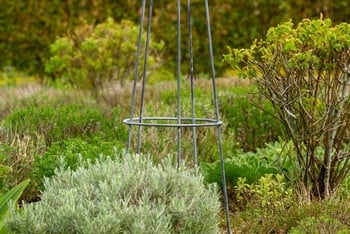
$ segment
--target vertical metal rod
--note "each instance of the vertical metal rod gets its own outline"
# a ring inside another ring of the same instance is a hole
[[[140,57],[141,46],[142,38],[142,34],[144,18],[145,10],[146,0],[142,0],[142,5],[140,19],[140,25],[138,35],[137,48],[135,61],[134,76],[133,84],[132,97],[130,111],[130,121],[131,121],[134,115],[135,106],[136,92],[136,86],[139,74],[138,73],[138,69]],[[126,151],[129,152],[131,146],[132,132],[132,125],[129,125],[128,134],[128,139]]]
[[[192,1],[188,0],[187,4],[188,22],[188,31],[189,43],[190,63],[190,77],[191,97],[191,105],[192,119],[192,123],[195,124],[195,110],[194,105],[195,107],[194,92],[194,72],[193,51],[193,41],[192,28],[191,7],[191,2]],[[194,165],[195,171],[197,171],[198,165],[197,141],[196,127],[193,127],[192,130],[193,139],[194,159]]]
[[[215,107],[216,118],[218,122],[220,121],[219,116],[218,100],[217,95],[216,88],[215,73],[214,60],[212,44],[211,32],[210,25],[209,9],[208,4],[208,0],[205,0],[206,16],[207,26],[208,36],[208,40],[210,56],[211,77],[213,85],[213,92]],[[221,129],[219,125],[217,128],[218,140],[220,157],[221,165],[221,170],[222,180],[224,199],[226,215],[226,218],[227,232],[231,234],[230,219],[228,201],[226,182],[224,163],[222,144],[221,133]]]
[[[221,169],[222,182],[224,199],[225,208],[226,222],[227,229],[227,233],[231,233],[230,218],[230,214],[228,200],[227,189],[225,173],[225,168],[224,164],[223,151],[222,144],[221,131],[221,127],[219,126],[218,125],[217,130],[218,140],[220,157]]]
[[[149,8],[148,21],[147,31],[146,42],[143,68],[142,81],[141,99],[140,110],[139,121],[140,123],[143,122],[143,121],[142,116],[143,118],[144,104],[144,97],[146,81],[146,76],[148,57],[149,44],[150,38],[151,28],[152,12],[153,4],[153,0],[150,0]],[[141,136],[142,126],[140,126],[138,130],[138,136],[137,149],[137,153],[140,153],[141,145]]]
[[[181,125],[181,81],[180,83],[181,75],[181,22],[180,18],[181,14],[181,7],[180,0],[177,0],[177,123]],[[181,129],[182,128],[178,127],[177,132],[178,138],[177,136],[178,146],[178,167],[180,166],[181,162]]]

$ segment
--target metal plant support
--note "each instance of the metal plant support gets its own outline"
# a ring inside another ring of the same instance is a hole
[[[144,102],[146,81],[146,77],[148,58],[152,16],[153,4],[153,0],[149,0],[146,39],[144,50],[143,70],[141,76],[142,79],[139,114],[136,118],[135,115],[136,89],[139,76],[140,75],[138,70],[140,61],[142,36],[142,31],[144,26],[146,5],[147,0],[142,0],[142,5],[135,63],[134,77],[130,113],[130,118],[122,121],[129,126],[127,149],[128,152],[131,148],[132,134],[132,127],[137,127],[137,153],[141,153],[141,136],[143,127],[154,127],[177,128],[177,160],[178,166],[180,166],[182,157],[181,143],[182,139],[182,128],[191,128],[193,139],[194,161],[195,170],[198,166],[197,139],[196,129],[203,127],[214,127],[217,131],[218,143],[221,165],[221,172],[223,188],[224,201],[226,216],[227,231],[231,234],[230,225],[229,212],[224,163],[221,134],[221,128],[222,122],[219,115],[218,102],[216,87],[214,62],[210,24],[209,13],[208,0],[204,0],[206,15],[208,45],[210,57],[210,68],[213,93],[213,99],[215,110],[215,118],[196,118],[194,105],[195,101],[194,90],[194,66],[192,38],[191,4],[190,0],[187,1],[188,33],[189,50],[190,80],[191,104],[191,117],[185,117],[181,115],[181,52],[181,29],[180,24],[181,8],[180,4],[181,0],[177,0],[177,112],[176,117],[159,116],[155,117],[144,116]]]

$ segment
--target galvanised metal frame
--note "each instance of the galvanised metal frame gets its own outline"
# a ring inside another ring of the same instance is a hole
[[[196,169],[198,166],[198,158],[196,138],[196,129],[202,127],[215,127],[217,130],[218,142],[221,165],[221,170],[226,217],[227,232],[231,234],[230,225],[229,212],[223,154],[221,132],[222,121],[220,121],[218,102],[216,87],[214,62],[210,24],[209,13],[208,0],[204,0],[206,12],[206,16],[208,43],[210,58],[210,66],[213,91],[213,99],[215,107],[215,119],[203,118],[199,118],[195,117],[194,102],[195,104],[194,87],[194,65],[192,39],[191,4],[190,0],[187,0],[188,34],[190,59],[190,77],[191,99],[191,117],[181,117],[181,84],[180,80],[181,74],[181,34],[180,21],[181,11],[180,0],[177,0],[177,117],[147,117],[143,116],[144,110],[144,101],[146,81],[146,74],[147,68],[151,27],[153,4],[153,0],[149,0],[148,13],[148,18],[146,40],[143,65],[140,109],[138,117],[134,117],[136,93],[136,87],[139,75],[138,70],[140,61],[141,47],[142,32],[144,25],[146,4],[146,0],[142,0],[142,6],[141,10],[140,23],[135,64],[133,87],[130,114],[131,117],[122,121],[129,126],[128,136],[127,151],[130,151],[132,136],[132,126],[138,126],[137,143],[137,148],[136,152],[140,154],[141,148],[141,139],[142,127],[160,127],[177,128],[177,141],[178,155],[177,157],[178,167],[181,163],[181,138],[182,128],[192,128],[194,156],[194,164]]]

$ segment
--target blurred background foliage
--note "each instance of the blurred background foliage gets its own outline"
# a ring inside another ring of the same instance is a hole
[[[66,36],[78,26],[84,24],[96,25],[105,21],[108,17],[112,17],[117,23],[126,18],[138,25],[141,1],[133,0],[124,1],[118,0],[9,0],[0,0],[0,51],[1,55],[0,68],[11,66],[19,70],[37,74],[44,74],[44,63],[49,58],[50,46],[58,37]],[[270,27],[291,19],[296,23],[304,18],[318,18],[321,12],[325,17],[332,19],[335,24],[350,19],[350,11],[343,9],[349,9],[350,4],[348,0],[331,1],[327,0],[239,0],[233,1],[218,0],[210,1],[212,32],[216,62],[216,68],[219,76],[225,72],[225,68],[221,63],[221,54],[226,53],[226,46],[237,47],[248,47],[255,38],[262,38]],[[164,63],[171,69],[176,64],[176,1],[159,0],[154,2],[154,11],[152,27],[153,36],[159,41],[165,41]],[[194,57],[208,57],[206,36],[205,10],[203,1],[192,0],[194,51]],[[185,26],[187,21],[186,10],[187,1],[182,1],[183,41],[183,61],[189,60],[185,48],[188,42],[186,38],[187,30]],[[208,60],[200,59],[196,64],[196,71],[203,73],[208,73]],[[184,66],[184,72],[188,68]]]
[[[0,195],[29,177],[31,181],[21,199],[28,202],[37,200],[41,192],[43,178],[52,176],[54,170],[61,162],[61,155],[66,165],[75,170],[79,159],[95,161],[103,156],[111,156],[126,145],[127,128],[121,121],[129,116],[132,85],[129,81],[122,85],[114,81],[115,72],[123,74],[119,80],[129,80],[132,75],[141,4],[141,0],[0,0]],[[319,225],[315,217],[321,215],[349,225],[350,215],[350,177],[339,190],[341,204],[334,198],[334,204],[316,205],[301,207],[299,200],[292,206],[282,195],[289,191],[286,186],[296,187],[298,180],[295,152],[289,139],[283,141],[285,133],[283,125],[276,117],[272,104],[258,93],[257,87],[247,80],[233,78],[238,73],[222,63],[222,54],[228,54],[227,46],[234,48],[248,48],[255,39],[264,38],[269,28],[290,20],[297,23],[306,18],[330,18],[335,25],[350,19],[350,0],[211,0],[209,4],[217,77],[229,77],[217,79],[219,109],[223,124],[223,148],[229,196],[233,203],[230,208],[234,215],[233,222],[239,233],[267,233],[269,224],[273,233],[287,233],[291,227],[317,229],[310,224]],[[151,85],[146,87],[145,104],[145,116],[174,116],[177,93],[174,77],[177,53],[176,42],[176,0],[156,0],[153,7],[150,61],[147,74]],[[192,0],[193,40],[196,78],[207,78],[209,73],[209,59],[204,0]],[[197,132],[198,157],[205,181],[221,183],[221,166],[218,156],[217,136],[214,129],[200,128]],[[173,143],[177,136],[177,130],[147,128],[143,130],[142,145],[143,152],[152,152],[155,161],[162,159],[167,153],[177,151],[177,145]],[[186,0],[181,0],[182,54],[182,113],[190,115],[190,91],[185,75],[189,73]],[[215,119],[211,80],[196,79],[196,116]],[[183,130],[183,156],[191,165],[193,152],[192,130]],[[275,179],[266,173],[276,175],[282,173],[285,177],[285,181]],[[302,191],[296,190],[296,194],[303,199]],[[275,205],[267,207],[260,204],[267,202]],[[38,83],[39,78],[49,82],[42,84]],[[90,86],[96,86],[92,92],[87,92]],[[282,210],[277,204],[289,207]],[[336,231],[328,229],[327,233],[335,233]],[[137,98],[136,106],[141,105]]]

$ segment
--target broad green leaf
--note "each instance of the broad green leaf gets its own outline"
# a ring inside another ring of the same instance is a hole
[[[0,234],[2,233],[6,233],[6,231],[4,225],[4,219],[8,213],[9,210],[8,203],[11,200],[15,202],[17,201],[25,189],[28,185],[30,180],[28,179],[19,184],[13,188],[8,192],[2,196],[0,198]]]

